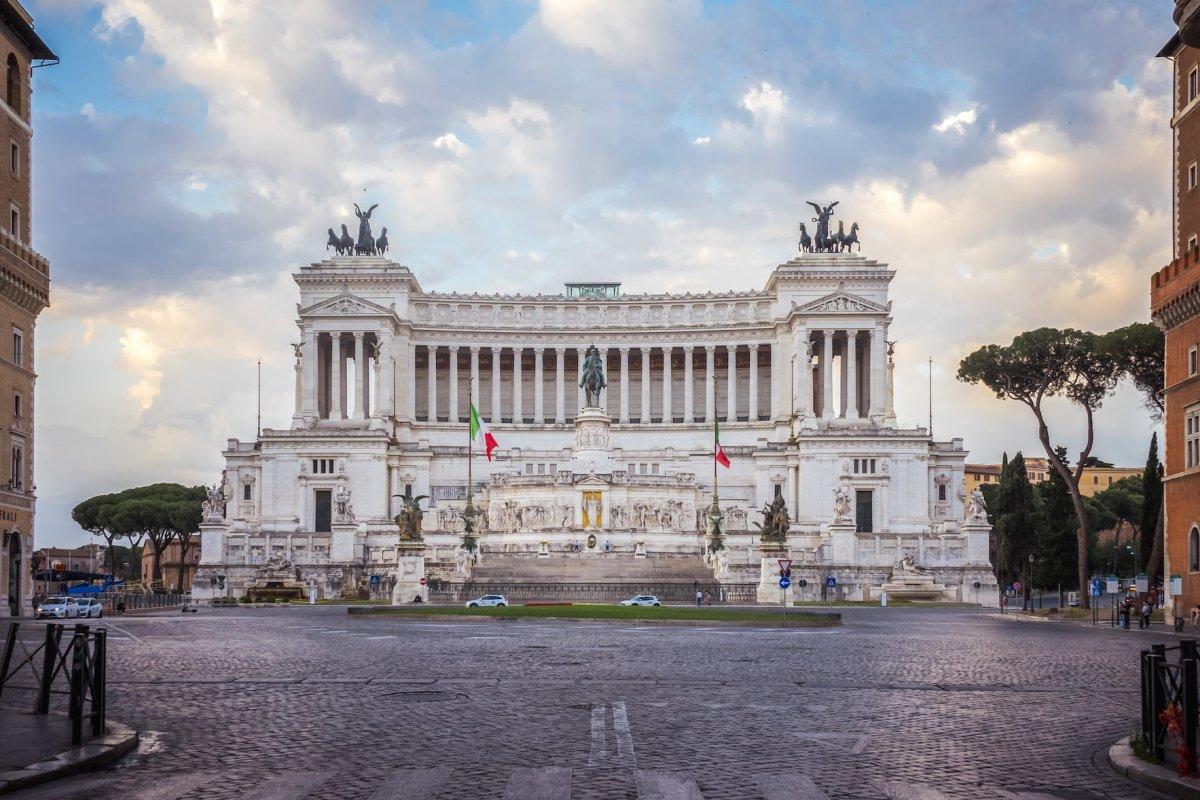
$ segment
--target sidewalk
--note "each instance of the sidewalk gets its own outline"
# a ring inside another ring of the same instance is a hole
[[[87,736],[81,746],[72,746],[70,722],[65,715],[51,713],[44,715],[10,709],[0,709],[0,794],[85,771],[98,769],[111,763],[135,748],[138,742],[138,732],[118,723],[107,722],[107,734],[97,737]],[[89,726],[85,725],[85,734],[89,732]]]
[[[1101,616],[1098,624],[1093,625],[1090,619],[1042,617],[1035,616],[1025,612],[1018,614],[1010,611],[1004,614],[994,613],[988,616],[1019,622],[1047,623],[1057,625],[1072,625],[1079,628],[1098,630],[1123,631],[1121,627],[1110,625],[1109,618]],[[1176,633],[1172,623],[1152,622],[1150,627],[1145,629],[1138,628],[1136,618],[1126,632],[1162,635],[1178,636],[1184,638],[1195,638],[1200,637],[1200,628],[1186,624],[1182,632]]]

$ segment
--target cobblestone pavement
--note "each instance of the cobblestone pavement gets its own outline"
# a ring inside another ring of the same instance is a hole
[[[846,626],[838,629],[700,628],[567,622],[429,622],[348,616],[338,607],[238,609],[110,620],[110,715],[145,732],[141,749],[115,768],[13,796],[28,798],[470,798],[590,798],[788,800],[831,798],[1085,800],[1159,797],[1114,775],[1104,758],[1108,745],[1137,727],[1137,651],[1161,636],[1015,622],[967,609],[845,609]]]

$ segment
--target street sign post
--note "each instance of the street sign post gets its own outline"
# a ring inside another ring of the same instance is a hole
[[[1119,580],[1117,575],[1108,575],[1106,578],[1106,592],[1109,594],[1116,595],[1119,591]]]
[[[1102,580],[1098,577],[1091,579],[1091,596],[1096,597],[1100,597],[1103,592],[1101,581]]]
[[[781,577],[779,580],[779,585],[781,589],[787,589],[790,585],[790,579],[786,577]]]
[[[419,580],[419,585],[424,586],[428,585],[428,579],[425,577],[421,577]]]
[[[1136,589],[1139,594],[1146,593],[1149,589],[1149,585],[1148,576],[1145,574],[1140,574],[1136,576]]]
[[[832,611],[833,590],[837,587],[837,580],[835,576],[830,575],[825,578],[825,583],[828,606],[830,611]]]

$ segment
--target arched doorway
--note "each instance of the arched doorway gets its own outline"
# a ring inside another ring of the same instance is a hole
[[[6,588],[6,595],[10,616],[19,616],[21,612],[21,599],[23,595],[22,577],[23,573],[23,550],[20,532],[15,530],[8,535],[8,584]]]

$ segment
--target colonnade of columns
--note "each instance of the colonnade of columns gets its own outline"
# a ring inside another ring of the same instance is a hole
[[[300,352],[309,365],[316,363],[316,369],[306,368],[301,370],[299,400],[300,412],[314,414],[323,419],[365,419],[384,410],[378,407],[385,395],[391,397],[381,379],[372,386],[372,375],[378,375],[382,364],[373,357],[379,340],[372,332],[320,332],[306,327]],[[350,360],[355,366],[352,376],[348,367]],[[375,398],[372,392],[377,392],[381,397]]]
[[[598,348],[605,363],[608,388],[602,393],[601,405],[620,423],[701,422],[768,419],[774,411],[768,402],[760,404],[760,382],[771,380],[769,362],[760,366],[760,356],[769,357],[769,343],[744,345],[702,345]],[[467,418],[470,401],[490,423],[522,422],[531,424],[564,423],[584,405],[584,393],[578,386],[586,348],[450,345],[418,345],[417,362],[424,361],[419,377],[423,386],[412,385],[410,394],[425,398],[416,414],[417,421],[461,421]],[[471,387],[469,400],[465,385],[464,366],[468,367]]]
[[[885,331],[879,327],[808,330],[801,325],[795,332],[794,347],[798,362],[794,370],[795,413],[802,417],[865,419],[879,417],[885,413],[886,361]]]

